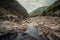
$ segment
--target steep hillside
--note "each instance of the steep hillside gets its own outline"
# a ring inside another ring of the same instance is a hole
[[[9,17],[9,19],[14,19],[18,18],[16,19],[20,20],[24,19],[28,17],[28,14],[24,7],[21,6],[23,5],[21,5],[15,0],[0,0],[0,20],[2,17],[4,21],[4,17],[6,19],[8,19],[8,15]]]
[[[43,6],[45,7],[40,7],[31,12],[30,15],[35,16],[35,15],[39,15],[49,6]]]
[[[21,21],[27,18],[28,18],[28,14],[24,7],[19,4],[16,0],[0,0],[0,40],[15,40],[16,39],[18,34],[18,30],[20,31],[22,30],[19,30],[21,27],[23,27],[18,24],[22,22]],[[18,28],[19,28],[19,29],[18,29]]]
[[[60,1],[59,0],[55,2],[46,9],[42,14],[42,15],[46,15],[55,16],[60,16],[60,12],[57,13],[58,10],[59,12],[60,8]]]

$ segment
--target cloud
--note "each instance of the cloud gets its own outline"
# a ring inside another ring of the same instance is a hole
[[[57,0],[17,0],[21,3],[19,4],[23,4],[21,5],[24,6],[28,12],[30,12],[34,10],[39,7],[50,5],[55,1]]]

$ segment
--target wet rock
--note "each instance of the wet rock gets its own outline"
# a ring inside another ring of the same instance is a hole
[[[0,40],[15,40],[17,37],[18,33],[8,33],[0,36]]]
[[[22,33],[18,35],[16,40],[38,40],[27,33]]]

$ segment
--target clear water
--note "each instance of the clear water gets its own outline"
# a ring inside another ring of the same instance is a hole
[[[37,39],[38,39],[38,32],[32,23],[30,23],[29,22],[28,27],[26,31],[26,33],[27,33],[33,37]]]

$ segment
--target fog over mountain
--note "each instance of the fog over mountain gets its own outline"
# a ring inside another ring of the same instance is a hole
[[[50,5],[56,1],[58,0],[18,0],[19,2],[20,3],[26,8],[28,12],[30,12],[34,10],[39,7]]]

